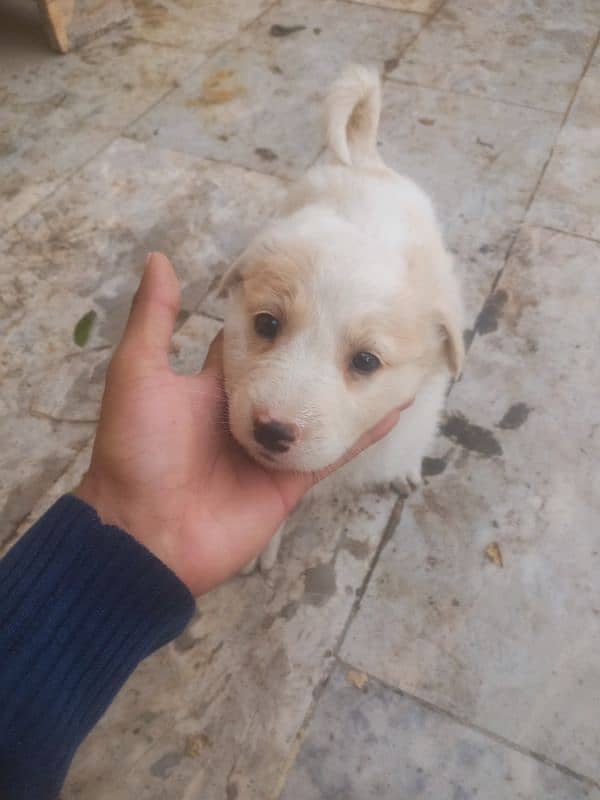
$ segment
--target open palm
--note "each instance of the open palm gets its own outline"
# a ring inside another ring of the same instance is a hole
[[[177,376],[168,365],[168,354],[173,328],[179,307],[179,285],[169,261],[159,253],[151,255],[133,304],[126,331],[109,367],[99,423],[90,466],[76,494],[95,508],[103,522],[120,526],[166,563],[197,596],[234,574],[260,552],[304,493],[338,464],[319,474],[270,472],[250,459],[229,434],[222,378],[221,334],[212,343],[203,371],[197,376]],[[395,411],[366,433],[340,464],[387,433],[397,421],[399,411]]]

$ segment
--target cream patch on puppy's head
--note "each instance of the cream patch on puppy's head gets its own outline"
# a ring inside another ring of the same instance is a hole
[[[402,253],[368,237],[342,219],[322,209],[305,210],[272,224],[248,249],[225,276],[222,287],[230,295],[225,321],[224,364],[231,433],[253,458],[271,468],[305,471],[320,469],[335,461],[368,429],[393,408],[410,401],[430,374],[443,369],[460,370],[462,339],[449,311],[438,301],[438,288],[413,252]]]

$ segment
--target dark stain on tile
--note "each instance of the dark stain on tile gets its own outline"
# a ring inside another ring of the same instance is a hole
[[[233,781],[228,781],[226,788],[226,800],[237,800],[239,793],[239,788],[237,782]]]
[[[277,160],[278,156],[274,151],[269,148],[263,147],[255,147],[255,153],[262,159],[266,161],[272,161]]]
[[[235,70],[223,69],[215,72],[208,76],[203,82],[201,95],[197,98],[192,98],[186,101],[185,105],[188,107],[194,107],[208,105],[217,105],[227,103],[246,94],[247,90],[245,86],[237,82]]]
[[[498,320],[508,299],[506,291],[499,289],[489,296],[477,318],[475,325],[475,332],[484,335],[496,331],[498,327]]]
[[[288,621],[294,617],[299,607],[299,603],[296,601],[291,601],[286,604],[280,612],[278,616]]]
[[[337,588],[334,565],[330,563],[316,565],[306,570],[304,576],[304,595],[303,600],[308,604],[319,607],[325,604],[329,598],[335,594]]]
[[[181,762],[183,755],[176,752],[171,752],[164,755],[153,764],[150,769],[151,774],[162,779],[167,778],[172,770]]]
[[[522,402],[518,402],[510,406],[510,407],[498,424],[499,428],[511,430],[517,429],[523,425],[527,419],[532,409],[526,404]]]
[[[175,649],[179,652],[186,652],[192,649],[200,640],[192,635],[189,630],[185,630],[180,636],[175,639],[174,644]]]
[[[476,142],[479,145],[486,148],[494,149],[494,145],[491,143],[483,140],[479,138],[481,137],[477,137]]]
[[[139,721],[145,725],[148,725],[154,721],[159,715],[158,713],[150,710],[145,710],[147,711],[142,712],[139,717]]]
[[[423,477],[431,477],[443,473],[447,466],[447,462],[445,458],[424,457],[422,462],[421,473]]]
[[[502,447],[495,437],[492,431],[483,427],[469,422],[463,414],[456,412],[447,417],[441,427],[441,432],[444,436],[467,450],[486,457],[502,455]]]
[[[177,315],[175,325],[175,331],[178,331],[187,320],[190,315],[190,311],[184,309],[180,309]]]
[[[212,748],[213,743],[209,736],[204,733],[201,733],[196,735],[190,735],[186,736],[185,743],[184,754],[186,757],[193,758],[200,756],[206,748]]]
[[[224,640],[220,640],[217,644],[211,651],[208,656],[206,663],[207,665],[211,663],[214,659],[216,655],[222,648],[224,644]]]
[[[363,560],[369,557],[369,547],[368,542],[358,540],[344,535],[341,545],[343,549],[349,552],[352,556],[358,560]]]
[[[388,73],[396,69],[399,64],[399,57],[387,59],[384,62],[384,73]]]
[[[269,630],[275,623],[278,619],[282,619],[288,621],[294,617],[297,612],[300,605],[299,601],[289,601],[279,612],[265,615],[261,625],[263,630]]]
[[[270,27],[269,34],[273,37],[279,38],[288,36],[306,29],[306,25],[292,25],[288,26],[279,24],[275,24]]]
[[[427,126],[431,126],[435,125],[435,119],[427,117],[420,117],[419,119],[418,117],[418,122],[422,125]]]
[[[317,27],[313,28],[313,33],[316,35],[320,35],[321,31],[321,28]]]

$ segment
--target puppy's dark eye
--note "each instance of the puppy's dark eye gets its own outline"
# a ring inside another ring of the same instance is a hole
[[[367,352],[359,352],[352,357],[351,365],[354,370],[362,374],[368,374],[373,372],[381,366],[381,362],[374,354]]]
[[[260,336],[269,340],[273,340],[279,331],[280,325],[279,320],[270,314],[265,312],[261,312],[254,317],[254,328],[256,333]]]

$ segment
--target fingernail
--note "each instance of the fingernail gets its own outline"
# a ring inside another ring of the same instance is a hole
[[[154,254],[153,252],[149,252],[146,257],[145,264],[145,266],[148,266]]]

